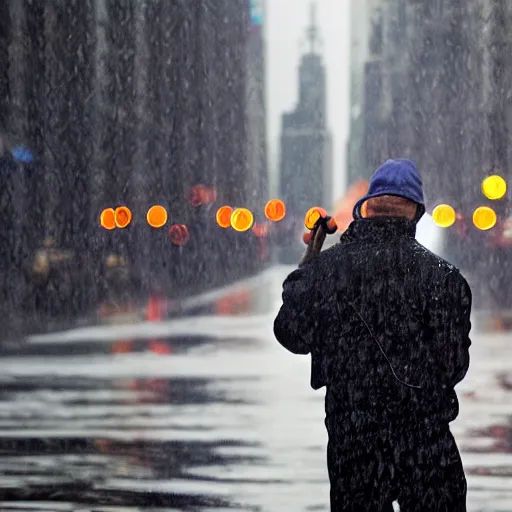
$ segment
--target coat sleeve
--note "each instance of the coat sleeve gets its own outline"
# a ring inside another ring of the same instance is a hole
[[[444,387],[452,388],[464,378],[468,370],[470,360],[469,349],[471,345],[470,333],[471,327],[471,320],[472,294],[468,283],[459,272],[455,271],[450,273],[445,279],[443,286],[443,292],[438,295],[431,319],[430,325],[435,343],[431,350],[436,367],[433,372],[438,375],[439,382]],[[439,295],[444,296],[445,300],[438,300]]]
[[[290,352],[297,354],[309,354],[319,334],[321,323],[321,291],[322,281],[318,273],[316,262],[313,260],[290,274],[283,283],[282,305],[274,323],[274,334],[279,343]]]

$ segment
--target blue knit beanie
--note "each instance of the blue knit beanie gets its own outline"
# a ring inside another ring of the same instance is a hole
[[[419,205],[415,219],[417,223],[425,212],[423,189],[423,183],[415,164],[411,160],[401,159],[396,159],[385,162],[379,169],[377,169],[371,178],[368,191],[366,195],[359,199],[354,208],[353,213],[354,220],[362,218],[361,209],[363,203],[372,198],[386,195],[402,197],[418,204]]]

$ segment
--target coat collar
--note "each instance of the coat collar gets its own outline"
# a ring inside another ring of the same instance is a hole
[[[416,232],[416,223],[402,217],[375,217],[358,219],[353,221],[345,232],[341,236],[340,242],[354,242],[364,240],[370,240],[374,242],[384,242],[392,239],[415,238]]]

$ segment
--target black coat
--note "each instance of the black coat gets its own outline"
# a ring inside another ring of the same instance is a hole
[[[415,240],[415,223],[400,218],[379,217],[354,221],[340,238],[340,242],[290,274],[283,284],[283,304],[274,323],[274,334],[283,347],[296,354],[311,354],[311,386],[316,389],[326,386],[326,424],[330,434],[342,428],[375,431],[384,426],[404,421],[413,425],[426,420],[431,424],[446,425],[458,415],[458,401],[453,387],[464,378],[469,366],[471,292],[467,282],[455,267],[426,249]]]

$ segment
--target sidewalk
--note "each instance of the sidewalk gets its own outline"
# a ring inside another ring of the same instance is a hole
[[[27,336],[24,340],[29,344],[50,344],[72,342],[110,341],[127,337],[138,339],[169,334],[191,334],[190,317],[199,316],[217,316],[258,315],[258,311],[265,302],[266,289],[269,285],[269,281],[275,273],[276,267],[272,266],[253,277],[237,281],[229,285],[212,290],[186,299],[175,301],[164,299],[161,319],[154,321],[147,321],[147,306],[137,309],[131,314],[122,314],[110,316],[107,322],[94,324],[90,323],[72,328],[42,334]]]

